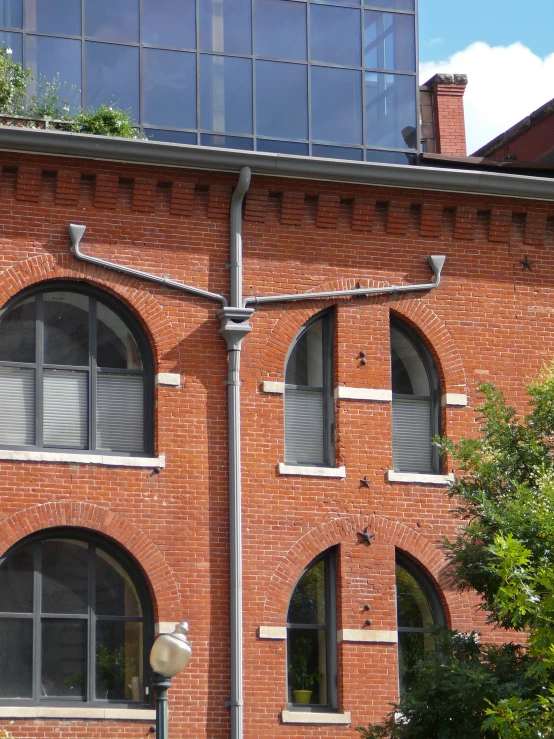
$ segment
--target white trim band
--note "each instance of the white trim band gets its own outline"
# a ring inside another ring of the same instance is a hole
[[[369,401],[388,402],[392,402],[392,390],[384,389],[361,388],[341,386],[336,386],[334,393],[335,399]]]
[[[155,377],[155,386],[160,386],[181,387],[181,375],[178,373],[158,373]]]
[[[81,720],[93,719],[100,720],[125,720],[154,722],[156,717],[155,710],[147,709],[101,708],[37,706],[32,707],[16,706],[0,706],[0,718],[5,719],[44,718],[64,720],[68,719]]]
[[[259,626],[258,631],[258,639],[284,640],[287,638],[287,631],[286,627],[274,626]]]
[[[167,622],[159,622],[155,623],[155,635],[172,633],[179,622],[177,621]]]
[[[279,475],[292,475],[318,477],[331,478],[346,478],[346,470],[344,466],[340,467],[322,467],[316,466],[294,465],[283,463],[279,463],[278,468]]]
[[[0,450],[0,461],[16,461],[62,463],[97,465],[125,467],[152,468],[165,468],[166,464],[165,454],[161,454],[157,457],[142,457],[107,455],[97,455],[82,453],[39,451],[9,450]]]
[[[464,407],[468,405],[468,399],[466,394],[448,393],[442,394],[442,405],[451,406]]]
[[[262,381],[262,392],[269,394],[284,394],[285,386],[283,382],[271,381]]]
[[[388,482],[409,483],[413,483],[439,485],[448,485],[454,483],[454,474],[450,473],[445,475],[428,474],[404,472],[396,472],[392,470],[388,470],[387,475]]]
[[[351,721],[351,715],[350,711],[339,713],[333,713],[302,711],[298,711],[283,709],[281,713],[281,719],[283,724],[318,724],[341,725],[350,725]]]
[[[394,644],[398,643],[398,633],[396,631],[365,629],[342,629],[337,632],[337,639],[338,643],[344,642],[365,643],[381,643]]]

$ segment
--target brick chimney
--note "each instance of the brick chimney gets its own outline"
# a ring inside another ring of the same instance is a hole
[[[463,97],[468,80],[465,74],[436,74],[421,87],[422,136],[426,152],[463,156],[467,156],[463,101]]]

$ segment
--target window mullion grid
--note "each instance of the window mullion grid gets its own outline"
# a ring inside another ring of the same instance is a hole
[[[44,446],[43,440],[44,436],[43,431],[43,379],[44,371],[43,367],[44,363],[44,304],[43,295],[39,294],[36,298],[36,328],[35,375],[35,446],[42,449]]]
[[[89,436],[88,449],[92,450],[96,450],[97,446],[96,440],[97,424],[97,413],[96,415],[97,402],[97,303],[95,299],[89,297],[89,371],[88,394],[88,432]]]
[[[96,587],[95,552],[95,547],[90,544],[88,546],[88,603],[87,608],[88,614],[87,625],[88,629],[87,642],[86,672],[87,676],[87,695],[86,700],[90,703],[96,699],[96,636],[95,592]]]
[[[33,549],[33,568],[34,572],[33,577],[33,662],[32,685],[32,693],[33,701],[39,703],[41,694],[42,630],[41,608],[42,592],[42,583],[41,579],[42,571],[41,554],[42,550],[42,546],[41,542],[36,542]]]
[[[323,327],[322,347],[323,355],[322,359],[323,373],[323,424],[325,460],[327,465],[331,466],[334,465],[335,456],[334,451],[334,400],[332,392],[333,384],[333,341],[333,323],[328,315],[324,318]]]
[[[327,681],[327,702],[330,707],[334,708],[338,708],[338,676],[337,653],[337,621],[336,616],[337,612],[336,583],[336,557],[332,551],[331,556],[325,559],[325,602],[326,608],[325,621],[326,637]]]

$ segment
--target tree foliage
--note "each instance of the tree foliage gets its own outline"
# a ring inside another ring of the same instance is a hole
[[[490,623],[522,632],[523,646],[511,647],[513,666],[506,672],[490,646],[484,648],[477,662],[477,675],[484,670],[494,676],[495,682],[483,681],[483,691],[473,692],[471,674],[467,674],[467,681],[457,681],[467,663],[466,655],[454,645],[445,651],[439,650],[418,666],[416,685],[405,695],[397,708],[408,720],[397,724],[392,717],[382,726],[361,730],[366,738],[410,739],[420,737],[441,739],[482,737],[500,739],[546,739],[554,736],[554,366],[544,371],[528,388],[529,412],[521,419],[500,392],[491,383],[479,387],[484,400],[479,409],[479,434],[474,438],[464,438],[457,445],[444,439],[437,440],[441,453],[450,455],[457,470],[456,479],[449,493],[455,504],[454,514],[464,522],[456,539],[445,543],[454,575],[460,589],[473,589],[480,595]],[[460,720],[457,713],[458,696],[447,689],[454,682],[466,704],[465,709],[480,725],[466,733],[449,733],[450,722]],[[425,712],[425,695],[437,721],[423,733],[414,733]],[[432,678],[442,673],[442,683]]]

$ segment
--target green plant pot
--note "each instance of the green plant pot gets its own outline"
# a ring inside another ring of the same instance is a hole
[[[313,691],[311,690],[294,690],[293,693],[294,698],[294,702],[298,704],[309,704],[310,702]]]

